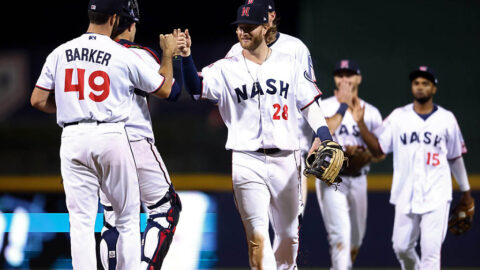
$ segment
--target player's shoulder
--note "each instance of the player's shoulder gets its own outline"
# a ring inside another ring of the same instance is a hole
[[[413,103],[412,103],[399,107],[395,108],[388,116],[385,120],[387,119],[391,119],[402,118],[406,117],[406,115],[411,114],[413,110]]]
[[[303,42],[303,41],[296,37],[283,33],[279,33],[277,41],[279,43],[288,43],[292,45],[306,47],[306,46]]]
[[[210,69],[222,69],[230,67],[233,64],[239,64],[243,56],[241,51],[229,56],[227,56],[212,63],[207,66],[206,66],[203,68],[207,70]]]
[[[116,42],[124,47],[129,49],[134,50],[138,53],[151,57],[159,64],[161,63],[160,56],[155,50],[149,47],[141,45],[137,43],[128,40],[122,39],[118,40],[116,40]]]
[[[226,56],[226,57],[230,57],[241,52],[244,49],[240,46],[242,45],[238,42],[234,44],[227,53]]]
[[[365,104],[365,109],[376,113],[380,113],[379,109],[377,107],[363,99],[362,99],[364,106]]]
[[[438,113],[439,117],[442,119],[454,121],[456,122],[456,118],[453,112],[437,104],[434,105],[438,108],[437,109],[436,113]]]

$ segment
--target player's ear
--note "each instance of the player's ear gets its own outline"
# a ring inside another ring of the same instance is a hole
[[[357,75],[356,77],[357,85],[360,85],[362,82],[362,76],[361,75]]]
[[[433,87],[433,94],[436,94],[437,90],[437,86],[435,84]]]
[[[116,22],[118,17],[117,14],[113,14],[113,15],[109,17],[109,21],[108,21],[110,26],[115,26]]]

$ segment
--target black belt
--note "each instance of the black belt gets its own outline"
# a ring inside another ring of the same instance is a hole
[[[134,89],[134,93],[140,96],[144,97],[148,97],[150,95],[146,92],[142,91],[138,89]]]
[[[280,149],[276,148],[270,148],[266,149],[264,148],[260,148],[255,152],[262,153],[268,155],[270,155],[275,154],[281,151]]]
[[[68,126],[75,125],[77,125],[82,122],[79,121],[74,122],[64,123],[64,128]],[[92,123],[96,122],[98,124],[107,123],[109,122],[99,121],[92,121]]]

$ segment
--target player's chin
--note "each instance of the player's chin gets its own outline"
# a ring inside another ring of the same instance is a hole
[[[252,46],[252,40],[250,39],[241,39],[240,42],[240,44],[243,49],[247,49],[247,50],[251,48]]]

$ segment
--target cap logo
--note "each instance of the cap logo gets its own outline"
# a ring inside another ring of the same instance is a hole
[[[90,9],[92,10],[96,10],[96,5],[91,5]]]
[[[344,68],[348,69],[349,67],[349,60],[341,60],[340,67],[340,68]]]
[[[428,68],[425,66],[421,66],[420,65],[419,70],[422,71],[426,72]]]
[[[252,4],[254,1],[255,0],[248,0],[247,4]]]
[[[243,7],[242,10],[241,16],[244,17],[244,16],[249,17],[249,13],[250,7]]]

